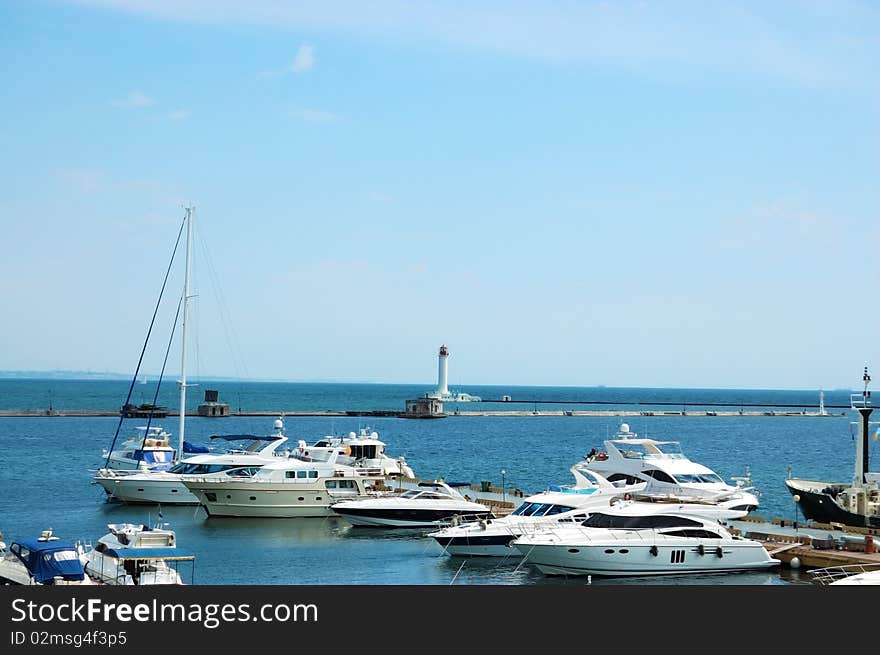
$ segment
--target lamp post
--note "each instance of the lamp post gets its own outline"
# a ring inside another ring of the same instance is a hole
[[[797,532],[798,529],[798,504],[800,500],[800,497],[797,493],[792,496],[795,506],[795,516],[794,527]]]
[[[506,501],[506,493],[505,478],[506,472],[503,468],[501,471],[502,479],[502,495],[503,501]]]

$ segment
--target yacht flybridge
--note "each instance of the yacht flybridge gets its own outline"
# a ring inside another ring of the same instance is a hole
[[[666,493],[677,497],[688,496],[725,504],[731,508],[738,509],[746,513],[755,511],[760,503],[753,487],[744,485],[741,477],[735,485],[728,484],[713,470],[688,458],[682,451],[680,442],[671,440],[658,440],[641,437],[630,429],[628,423],[622,423],[615,437],[604,441],[604,450],[593,449],[585,458],[585,466],[589,469],[598,472],[612,482],[623,481],[628,483],[647,482],[646,492],[658,497]]]

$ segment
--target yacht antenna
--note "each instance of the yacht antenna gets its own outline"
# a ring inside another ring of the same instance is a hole
[[[181,367],[180,394],[179,437],[178,460],[183,459],[184,455],[186,400],[186,390],[187,354],[186,350],[188,313],[190,296],[190,280],[192,245],[193,217],[194,207],[188,206],[186,210],[187,236],[186,240],[185,275],[183,298],[183,314],[181,340],[182,362]]]

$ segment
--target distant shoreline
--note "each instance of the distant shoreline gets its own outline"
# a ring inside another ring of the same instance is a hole
[[[534,416],[605,417],[609,416],[632,417],[704,417],[708,416],[717,417],[759,416],[778,417],[813,417],[820,418],[846,415],[845,411],[821,414],[817,411],[756,410],[697,410],[663,411],[625,410],[611,409],[607,410],[514,410],[452,411],[441,416],[421,417],[408,416],[403,412],[391,410],[347,410],[301,411],[294,410],[231,412],[225,417],[201,417],[213,420],[236,417],[276,417],[282,415],[286,417],[373,417],[406,418],[412,420],[435,420],[441,418],[453,418],[459,416],[515,417]],[[61,417],[65,418],[92,417],[120,417],[119,411],[83,410],[70,409],[60,410],[0,410],[0,418]],[[179,417],[179,412],[169,412],[160,418],[154,417],[155,421]],[[187,412],[186,417],[200,418],[200,414]]]

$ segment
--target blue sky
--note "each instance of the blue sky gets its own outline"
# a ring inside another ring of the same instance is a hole
[[[862,366],[878,366],[877,247],[880,242],[880,77],[880,7],[870,2],[391,2],[289,2],[213,0],[0,1],[0,83],[0,223],[3,245],[0,261],[0,370],[133,371],[186,203],[196,205],[197,229],[190,373],[279,379],[426,383],[436,380],[437,347],[448,343],[450,386],[489,384],[827,389],[860,385]],[[163,312],[144,367],[158,371],[171,318]]]

